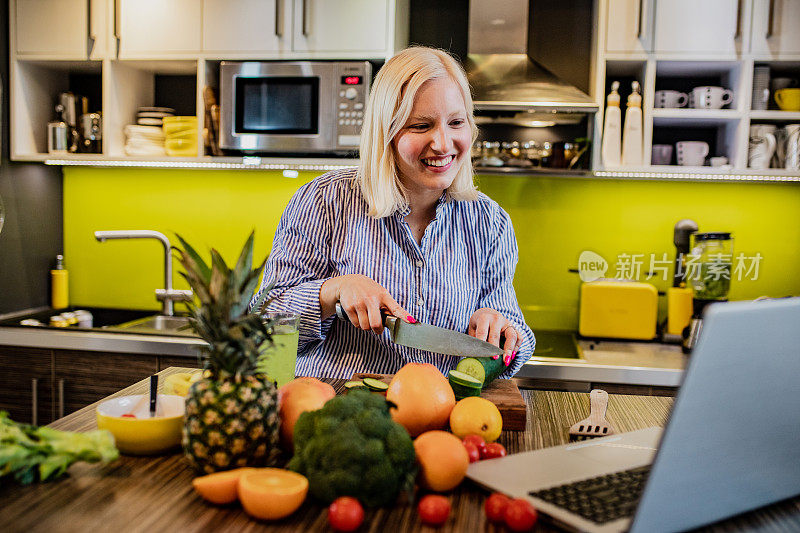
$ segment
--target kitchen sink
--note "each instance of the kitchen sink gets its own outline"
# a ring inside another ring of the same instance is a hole
[[[66,329],[72,331],[97,331],[119,333],[126,333],[180,336],[196,336],[189,326],[188,318],[184,316],[174,316],[154,315],[154,310],[136,310],[87,307],[74,308],[70,307],[67,311],[74,311],[78,309],[89,311],[93,316],[93,324],[91,328],[83,327],[77,324],[73,325]],[[25,313],[17,313],[10,315],[0,321],[0,327],[11,327],[28,329],[32,328],[64,331],[66,328],[57,328],[49,325],[49,317],[66,310],[55,310],[47,308]],[[23,319],[34,319],[39,321],[39,325],[34,326],[20,324]]]
[[[580,349],[576,341],[574,332],[569,331],[547,330],[535,330],[536,344],[534,353],[534,357],[543,357],[565,359],[581,359]]]
[[[172,316],[156,315],[142,318],[121,324],[109,327],[108,329],[122,330],[131,332],[142,333],[151,333],[177,335],[195,336],[194,331],[190,328],[188,317],[178,316]]]

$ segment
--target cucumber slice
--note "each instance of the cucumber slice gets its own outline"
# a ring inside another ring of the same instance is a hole
[[[459,400],[469,396],[479,396],[481,392],[481,387],[482,383],[474,377],[457,370],[451,370],[449,373],[449,382],[452,389],[457,400]]]
[[[457,365],[455,370],[474,377],[479,380],[484,388],[502,373],[506,367],[503,362],[501,356],[496,359],[486,358],[468,358],[461,359]]]
[[[350,389],[362,387],[360,388],[367,388],[362,381],[349,381],[344,384],[345,388]]]
[[[465,387],[480,388],[482,387],[482,382],[473,376],[462,372],[458,370],[449,370],[449,381]]]
[[[363,378],[363,384],[367,386],[370,390],[378,392],[385,392],[388,388],[388,384],[376,379],[372,378]]]

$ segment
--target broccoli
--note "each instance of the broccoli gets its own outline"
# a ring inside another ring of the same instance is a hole
[[[322,409],[301,414],[294,428],[294,454],[287,467],[308,477],[311,495],[327,504],[341,496],[354,496],[369,508],[393,503],[401,491],[412,491],[417,468],[413,443],[407,431],[400,425],[392,420],[389,412],[390,404],[380,395],[360,390],[351,390],[347,395],[335,397],[327,402]]]

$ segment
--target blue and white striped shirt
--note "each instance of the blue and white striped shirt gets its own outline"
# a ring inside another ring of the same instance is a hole
[[[409,210],[378,219],[367,216],[368,206],[358,185],[355,168],[326,173],[300,188],[290,201],[279,222],[259,294],[272,284],[267,311],[300,313],[301,319],[296,375],[349,378],[356,372],[393,373],[409,362],[427,362],[436,366],[445,374],[456,365],[459,358],[406,347],[392,343],[386,330],[380,335],[359,329],[333,316],[321,322],[320,286],[329,278],[349,274],[359,274],[369,277],[385,288],[418,321],[467,333],[470,316],[479,308],[487,307],[497,310],[512,322],[523,338],[515,360],[501,377],[511,377],[532,356],[535,341],[533,333],[524,321],[512,284],[519,254],[510,217],[495,202],[481,193],[476,201],[440,200],[435,217],[425,231],[421,244],[417,243],[404,219]]]

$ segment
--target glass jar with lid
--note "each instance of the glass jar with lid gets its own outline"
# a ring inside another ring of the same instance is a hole
[[[480,165],[485,166],[492,166],[496,167],[503,166],[503,161],[500,156],[501,154],[501,143],[497,141],[484,141],[482,144],[482,157],[480,161]]]
[[[692,233],[692,249],[686,261],[686,277],[689,281],[693,289],[695,299],[705,301],[726,301],[728,296],[732,271],[733,249],[733,239],[730,232]]]
[[[541,165],[541,146],[535,141],[524,141],[521,146],[521,151],[522,157],[528,160],[533,165],[531,166],[537,167]]]

